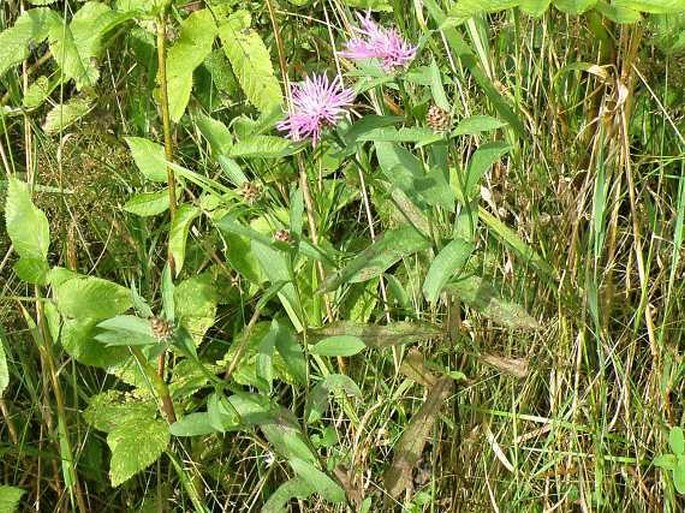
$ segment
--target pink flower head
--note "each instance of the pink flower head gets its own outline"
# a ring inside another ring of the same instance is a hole
[[[292,86],[292,104],[287,118],[276,125],[279,130],[288,132],[288,137],[295,141],[299,141],[311,136],[313,145],[317,144],[320,138],[322,128],[335,124],[347,113],[347,109],[354,100],[355,94],[352,90],[344,88],[339,75],[331,83],[325,73],[310,77],[306,77],[304,81]]]
[[[338,54],[344,57],[354,60],[361,60],[375,58],[379,59],[382,66],[386,71],[391,71],[396,68],[405,67],[414,59],[417,47],[410,44],[402,38],[396,29],[388,29],[378,26],[371,17],[371,13],[367,12],[366,16],[357,13],[362,28],[353,29],[358,34],[346,43],[346,49]]]

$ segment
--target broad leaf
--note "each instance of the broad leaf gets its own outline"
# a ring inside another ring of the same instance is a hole
[[[275,75],[268,50],[257,32],[250,28],[251,21],[249,13],[243,9],[233,13],[219,28],[219,35],[225,52],[230,62],[234,72],[248,100],[262,113],[268,113],[282,105],[282,96],[279,82]]]
[[[143,217],[154,216],[164,212],[169,209],[169,198],[168,189],[164,189],[159,191],[139,193],[129,199],[123,207],[124,211]]]
[[[260,513],[285,513],[289,512],[288,503],[294,498],[304,499],[315,493],[316,489],[312,483],[300,477],[296,477],[281,484],[269,498],[262,508]]]
[[[37,259],[42,261],[46,260],[50,241],[49,226],[46,215],[32,204],[30,191],[27,184],[15,178],[9,178],[5,210],[5,219],[7,231],[14,248],[20,257]]]
[[[128,418],[107,435],[107,443],[112,453],[110,465],[110,479],[113,487],[118,486],[157,460],[168,446],[170,437],[168,426],[164,421],[148,417],[141,416]]]
[[[147,179],[158,182],[167,182],[167,166],[164,148],[160,145],[146,139],[137,137],[126,137],[125,139],[130,148],[134,160],[138,168]]]
[[[24,489],[12,486],[4,485],[0,485],[0,510],[4,513],[14,513],[18,509],[21,499],[26,492]]]
[[[88,114],[91,110],[93,106],[93,102],[87,98],[77,97],[71,99],[64,103],[56,106],[49,111],[42,128],[48,134],[54,134],[62,131]]]
[[[306,482],[312,486],[321,497],[330,502],[339,503],[345,501],[345,493],[341,486],[324,473],[315,467],[312,463],[296,458],[291,458],[289,462],[296,474]]]
[[[167,75],[167,85],[170,116],[173,121],[178,122],[184,113],[189,100],[193,82],[193,71],[201,65],[207,55],[211,52],[216,33],[216,26],[211,12],[207,9],[202,9],[191,14],[181,23],[181,31],[179,39],[169,50],[166,63]]]
[[[48,8],[29,9],[19,17],[13,26],[0,33],[0,68],[0,77],[12,66],[19,64],[28,57],[30,43],[38,45],[46,39],[51,29],[62,25],[60,15]]]
[[[482,178],[492,165],[511,149],[510,145],[500,141],[483,144],[478,148],[470,158],[466,174],[464,188],[464,194],[467,199],[471,199],[479,191],[478,187]]]
[[[329,397],[331,395],[345,394],[346,396],[361,397],[361,391],[356,383],[350,377],[340,374],[331,374],[326,377],[314,387],[309,398],[307,421],[310,424],[316,422],[321,419],[327,406]]]
[[[444,247],[432,262],[423,284],[423,293],[427,300],[432,303],[436,302],[442,289],[449,279],[460,272],[468,260],[474,249],[474,245],[463,239],[457,238]]]
[[[313,340],[319,340],[323,338],[344,335],[353,336],[363,340],[366,346],[380,348],[442,338],[444,334],[443,330],[437,326],[426,322],[396,322],[382,326],[371,324],[364,324],[347,321],[337,321],[320,328],[309,331]]]
[[[186,329],[191,336],[196,346],[201,343],[205,334],[214,323],[216,314],[216,310],[219,299],[218,290],[210,273],[205,273],[187,279],[176,285],[174,292],[175,316],[178,320],[180,325]]]
[[[532,330],[540,328],[538,322],[527,313],[524,308],[517,304],[502,300],[494,287],[480,277],[472,276],[453,283],[447,284],[445,288],[449,293],[454,295],[486,317],[497,323],[513,329],[527,329]]]
[[[554,0],[555,7],[564,12],[571,14],[581,14],[587,11],[593,7],[597,4],[598,0]]]
[[[183,437],[204,435],[214,433],[217,431],[212,425],[210,421],[210,415],[206,412],[199,412],[186,415],[169,427],[170,434],[174,436]]]
[[[683,432],[683,429],[678,426],[676,426],[670,429],[669,436],[669,446],[675,455],[685,455],[685,436]]]
[[[143,397],[134,393],[113,390],[109,390],[92,396],[88,401],[88,406],[83,413],[86,422],[98,430],[109,433],[124,423],[130,418],[134,419],[154,417],[157,407],[153,396]]]
[[[452,136],[473,135],[483,132],[493,131],[506,125],[506,123],[494,117],[483,115],[478,115],[463,119],[452,132]]]
[[[55,287],[54,294],[58,309],[63,315],[69,318],[87,318],[95,320],[103,320],[123,312],[132,306],[131,294],[129,289],[112,282],[97,277],[76,277],[68,280]]]
[[[354,336],[346,335],[339,335],[337,336],[329,337],[322,340],[310,348],[310,353],[325,356],[341,356],[345,357],[352,356],[359,353],[367,347],[362,340]]]

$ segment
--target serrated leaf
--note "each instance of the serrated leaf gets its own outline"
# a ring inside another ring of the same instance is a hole
[[[467,304],[493,321],[509,328],[534,330],[539,328],[539,323],[526,312],[524,308],[517,304],[502,300],[494,287],[480,277],[472,276],[446,285],[445,290],[454,295]]]
[[[157,460],[167,447],[170,439],[168,425],[163,421],[154,418],[136,417],[131,417],[111,431],[107,437],[107,443],[112,453],[110,465],[110,477],[112,486],[117,487]]]
[[[93,396],[88,400],[88,406],[83,413],[85,419],[88,424],[101,431],[110,432],[122,424],[129,418],[153,418],[157,408],[155,401],[152,396],[144,398],[126,392],[115,390],[109,390]]]
[[[169,50],[166,63],[167,73],[167,86],[170,116],[174,122],[178,122],[184,113],[190,97],[192,86],[194,70],[201,65],[205,58],[211,52],[216,33],[216,26],[211,12],[206,8],[192,13],[182,22],[180,36],[178,40]]]
[[[233,70],[248,100],[262,113],[267,113],[282,105],[282,93],[271,62],[269,52],[258,33],[250,28],[250,16],[245,10],[239,10],[234,13],[220,26],[218,31],[224,51],[229,59]]]
[[[168,189],[164,189],[160,191],[139,193],[129,199],[123,207],[124,211],[143,217],[154,216],[164,212],[169,209],[169,198]]]
[[[423,284],[422,290],[427,301],[434,303],[436,302],[442,289],[449,279],[460,272],[475,248],[473,244],[463,239],[457,238],[451,242],[440,251],[431,264]]]
[[[335,503],[339,503],[345,501],[345,493],[341,486],[337,484],[334,480],[318,469],[312,464],[297,458],[292,458],[289,462],[296,474],[312,486],[321,497],[328,501]]]
[[[10,176],[8,183],[7,196],[5,206],[5,218],[7,233],[19,257],[46,261],[50,242],[50,237],[48,220],[43,212],[34,206],[28,184]]]
[[[182,270],[185,259],[187,237],[192,223],[201,213],[200,209],[194,205],[186,204],[182,204],[177,209],[173,219],[169,234],[169,250],[173,256],[176,276],[178,276]]]
[[[25,107],[29,109],[35,108],[43,104],[50,94],[54,87],[46,76],[42,75],[30,84],[23,98],[22,102]]]
[[[77,97],[69,100],[52,108],[48,113],[42,127],[47,134],[52,134],[60,132],[85,116],[91,111],[94,105],[90,99]]]
[[[165,155],[164,147],[158,144],[143,138],[135,137],[126,137],[125,139],[131,151],[134,160],[138,168],[147,179],[158,182],[166,182],[167,178],[167,165]]]
[[[14,513],[19,506],[21,499],[26,492],[24,489],[12,486],[4,485],[0,485],[0,510],[4,513]]]
[[[178,284],[173,292],[175,307],[175,316],[178,320],[180,325],[186,329],[191,336],[196,346],[201,343],[205,334],[214,323],[219,295],[211,274],[205,273],[187,279]]]
[[[507,125],[507,123],[491,116],[483,115],[476,115],[462,120],[452,132],[452,136],[469,135],[474,135],[483,132],[495,130]]]
[[[203,114],[199,114],[195,119],[196,124],[202,134],[209,144],[214,157],[227,154],[233,144],[233,137],[227,127],[221,122]]]
[[[364,350],[366,346],[363,341],[356,337],[348,335],[340,335],[326,338],[317,343],[310,348],[310,353],[325,356],[341,356],[346,357],[355,355]]]
[[[48,37],[49,32],[53,26],[61,26],[61,19],[58,14],[48,8],[37,8],[26,11],[18,18],[13,26],[0,33],[0,47],[2,51],[0,55],[0,77],[12,66],[19,64],[29,56],[29,43],[39,44]]]
[[[69,279],[54,288],[54,295],[59,312],[69,318],[86,318],[94,320],[102,320],[112,317],[126,310],[132,306],[132,301],[129,289],[110,281],[95,277],[88,276]]]
[[[22,257],[13,265],[13,269],[16,275],[23,281],[34,284],[45,285],[47,282],[47,276],[49,272],[49,266],[46,260],[30,257]]]

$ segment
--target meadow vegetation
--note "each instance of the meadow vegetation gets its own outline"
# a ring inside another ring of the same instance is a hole
[[[0,5],[0,311],[0,511],[402,512],[680,512],[685,508],[684,370],[685,321],[685,5],[677,0],[5,0]]]

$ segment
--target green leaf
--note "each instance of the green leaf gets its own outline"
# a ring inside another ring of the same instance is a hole
[[[310,353],[324,356],[352,356],[359,353],[364,350],[366,346],[363,341],[356,337],[347,335],[342,335],[325,338],[310,348]]]
[[[236,142],[228,151],[228,156],[232,158],[280,158],[292,154],[294,149],[290,142],[286,139],[278,136],[254,135]]]
[[[69,318],[88,318],[94,320],[103,320],[123,312],[132,306],[131,294],[129,289],[112,282],[97,277],[78,277],[67,280],[54,288],[54,295],[59,312]]]
[[[211,52],[216,33],[216,26],[211,12],[206,8],[192,13],[182,22],[180,36],[176,43],[169,50],[166,63],[167,73],[167,85],[170,115],[173,122],[178,122],[183,115],[188,104],[192,87],[194,70],[201,65],[204,60]]]
[[[146,139],[137,137],[126,137],[125,140],[129,146],[134,160],[138,168],[147,179],[158,182],[167,182],[167,166],[164,148],[160,145]]]
[[[479,147],[470,158],[466,174],[464,187],[465,189],[464,193],[467,199],[473,198],[478,192],[478,187],[482,177],[494,163],[498,161],[501,157],[511,149],[510,145],[504,142],[498,141],[483,144]]]
[[[69,100],[52,108],[48,113],[42,127],[47,134],[54,134],[62,131],[88,114],[94,106],[93,102],[87,98],[76,97]]]
[[[130,357],[130,350],[126,347],[108,347],[94,340],[98,330],[96,326],[97,321],[85,318],[79,319],[66,319],[62,324],[59,340],[65,351],[77,361],[85,365],[108,369],[122,363]]]
[[[278,353],[282,358],[286,368],[299,384],[305,384],[307,380],[306,366],[307,367],[306,361],[302,347],[294,336],[291,330],[279,324],[278,335],[276,339],[275,346]]]
[[[682,0],[612,0],[612,6],[644,12],[656,14],[681,13],[685,12],[685,6]]]
[[[448,292],[457,296],[462,301],[481,313],[486,317],[497,323],[512,329],[523,329],[532,330],[539,329],[539,323],[526,312],[524,308],[517,304],[502,300],[493,286],[478,276],[471,276],[459,281],[447,284],[445,288]]]
[[[0,325],[0,398],[2,397],[9,384],[9,375],[5,351],[4,347],[6,336],[4,329]]]
[[[478,212],[479,217],[488,227],[491,230],[498,235],[501,240],[517,252],[523,258],[525,262],[531,264],[540,271],[545,278],[554,279],[555,274],[555,270],[512,230],[482,207],[479,207]]]
[[[371,130],[362,134],[357,137],[357,141],[392,142],[408,142],[423,146],[438,141],[445,139],[441,134],[437,134],[431,129],[420,127],[403,128],[397,129],[394,127],[379,127]]]
[[[658,467],[668,470],[673,470],[676,468],[677,460],[676,456],[673,454],[664,454],[657,457],[653,460],[653,464]]]
[[[107,443],[112,453],[110,465],[110,477],[113,488],[118,486],[157,460],[167,447],[170,439],[168,425],[164,421],[148,417],[140,417],[131,417],[111,431],[107,437]]]
[[[323,338],[344,335],[356,337],[364,341],[367,347],[381,348],[417,342],[439,339],[444,336],[444,331],[438,326],[424,322],[396,322],[383,326],[345,321],[336,321],[322,328],[315,329],[310,331],[313,340],[319,340]]]
[[[308,440],[304,435],[294,415],[288,410],[282,408],[269,415],[267,419],[259,422],[260,428],[267,439],[272,445],[277,453],[288,460],[299,459],[315,464],[318,459],[310,447]]]
[[[452,132],[452,136],[471,135],[475,135],[484,132],[492,131],[507,125],[507,123],[493,117],[485,115],[478,115],[463,119]]]
[[[326,280],[321,287],[322,292],[333,291],[342,284],[366,281],[380,275],[404,257],[425,249],[431,244],[425,238],[411,226],[406,225],[399,228],[385,232],[370,246],[364,250],[346,266],[340,271]]]
[[[282,105],[282,96],[279,82],[275,75],[268,50],[258,33],[250,28],[251,21],[249,13],[243,9],[233,13],[219,28],[219,35],[225,52],[230,62],[234,72],[248,100],[262,113],[268,113]]]
[[[109,390],[92,396],[88,401],[88,406],[83,413],[86,422],[96,429],[109,433],[125,422],[130,418],[134,419],[153,417],[157,409],[153,396],[141,397],[134,393],[115,390]]]
[[[220,155],[226,155],[233,144],[233,137],[227,127],[221,122],[203,114],[200,114],[195,117],[195,122],[203,135],[208,142],[215,158]]]
[[[18,277],[22,280],[28,283],[43,285],[47,284],[47,276],[49,272],[49,264],[44,260],[32,257],[22,257],[13,265],[13,269]]]
[[[288,503],[294,498],[305,499],[312,495],[316,490],[311,483],[299,477],[295,477],[281,484],[269,498],[262,508],[260,513],[288,513]]]
[[[22,101],[25,108],[32,109],[38,107],[45,102],[56,85],[51,84],[49,80],[45,75],[40,75],[34,82],[30,84],[26,92]]]
[[[520,4],[520,8],[526,13],[536,17],[540,16],[546,12],[549,8],[551,0],[521,0]]]
[[[601,1],[596,4],[595,9],[604,16],[617,23],[634,23],[640,20],[642,16],[639,11],[624,7],[619,7],[614,4],[611,4]]]
[[[332,374],[327,376],[313,388],[310,395],[308,408],[307,423],[311,424],[319,421],[322,417],[328,403],[328,399],[331,394],[337,395],[343,393],[347,396],[361,398],[361,391],[356,383],[350,377],[340,374]]]
[[[139,193],[129,199],[123,207],[124,211],[143,217],[154,216],[164,212],[169,209],[169,198],[168,189],[164,189],[159,191]]]
[[[476,15],[495,12],[515,7],[519,4],[519,0],[460,0],[450,11],[450,17],[454,18],[454,23],[461,23]]]
[[[7,232],[15,250],[20,257],[46,261],[50,240],[49,225],[45,214],[32,203],[30,190],[27,184],[11,176],[8,180],[8,187],[5,208],[5,219]]]
[[[26,492],[24,489],[6,485],[0,485],[0,510],[4,513],[14,513],[18,509],[21,498]]]
[[[680,494],[685,494],[685,456],[681,455],[678,455],[676,465],[673,471],[673,478],[676,491]]]
[[[61,19],[58,14],[48,8],[38,8],[26,11],[17,19],[14,25],[0,33],[0,47],[2,51],[0,55],[0,76],[4,75],[12,66],[19,64],[29,56],[29,43],[40,44],[48,37],[50,29],[55,26],[61,26]]]
[[[182,270],[185,259],[187,236],[192,223],[201,213],[199,208],[193,205],[187,204],[182,204],[177,208],[169,234],[169,249],[174,259],[176,276],[178,276]]]
[[[186,415],[169,427],[170,434],[179,437],[184,437],[204,435],[215,433],[216,429],[212,425],[210,421],[210,415],[206,412],[199,412]]]
[[[133,315],[119,315],[98,323],[97,327],[105,331],[96,335],[95,339],[110,346],[118,346],[151,345],[159,343],[153,333],[150,321]]]
[[[679,455],[685,454],[685,436],[683,432],[683,429],[678,426],[676,426],[670,429],[669,436],[669,445],[674,454]]]
[[[274,319],[267,334],[263,337],[258,347],[258,353],[256,359],[256,376],[258,380],[258,387],[265,395],[270,395],[272,391],[274,374],[274,364],[273,360],[274,354],[275,344],[279,334],[279,323]]]
[[[289,459],[289,463],[297,475],[315,488],[316,492],[322,496],[325,500],[335,503],[339,503],[345,501],[345,492],[337,483],[310,463],[297,458]]]
[[[554,0],[554,4],[556,8],[560,10],[569,14],[581,14],[587,11],[593,7],[597,4],[598,0]]]
[[[439,67],[434,59],[432,59],[431,64],[428,68],[429,71],[431,91],[435,105],[444,111],[449,113],[452,109],[452,106],[447,97],[444,89],[443,82]]]
[[[427,300],[432,303],[436,302],[442,289],[449,279],[460,272],[475,248],[473,244],[463,239],[457,238],[444,247],[432,262],[423,284],[423,293]]]
[[[185,280],[176,285],[174,292],[175,316],[178,320],[180,325],[186,329],[197,347],[201,343],[205,334],[214,323],[219,295],[214,281],[210,273],[204,273]]]

